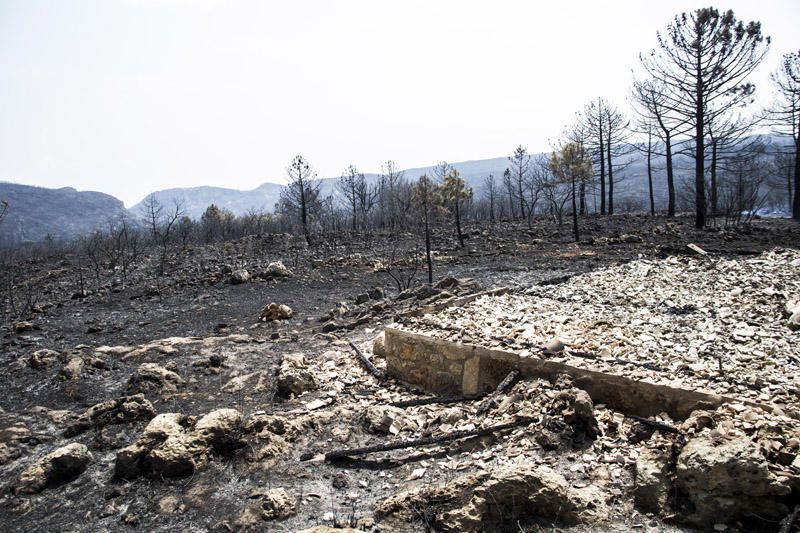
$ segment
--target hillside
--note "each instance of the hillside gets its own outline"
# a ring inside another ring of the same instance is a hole
[[[9,205],[8,215],[0,224],[0,242],[41,241],[49,235],[56,239],[70,239],[89,232],[106,224],[109,219],[127,213],[122,202],[113,196],[99,192],[79,191],[69,187],[57,189],[51,189],[5,182],[0,182],[0,199],[7,201]]]

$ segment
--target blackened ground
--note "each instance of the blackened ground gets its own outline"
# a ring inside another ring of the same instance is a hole
[[[92,295],[73,299],[80,283],[70,258],[22,264],[17,277],[35,279],[41,311],[29,318],[36,330],[16,333],[12,323],[3,326],[0,383],[0,429],[22,422],[32,432],[19,465],[3,471],[15,475],[43,445],[65,444],[53,411],[66,410],[79,412],[98,402],[125,394],[128,380],[142,360],[109,355],[98,367],[87,367],[79,380],[61,379],[61,363],[46,369],[33,369],[25,363],[33,352],[47,347],[66,355],[83,343],[87,354],[100,345],[136,345],[168,337],[202,337],[244,333],[253,337],[218,368],[195,365],[209,356],[195,344],[178,345],[168,358],[153,357],[161,364],[169,360],[188,386],[177,394],[148,393],[156,411],[200,415],[220,407],[234,407],[246,413],[264,410],[279,413],[293,410],[297,405],[275,402],[271,387],[256,394],[229,394],[220,391],[233,373],[266,371],[271,375],[285,352],[301,352],[313,361],[330,348],[333,337],[319,334],[319,317],[342,301],[352,305],[356,296],[377,286],[391,294],[399,292],[389,274],[375,270],[376,264],[419,248],[422,240],[413,235],[380,236],[367,245],[358,239],[321,242],[309,251],[288,236],[256,236],[234,243],[197,247],[173,254],[165,276],[157,277],[153,262],[145,261],[132,272],[126,288],[110,287],[113,280],[102,276],[99,284],[86,272]],[[254,487],[282,486],[305,501],[302,515],[287,522],[263,525],[264,529],[288,531],[321,523],[326,512],[345,522],[347,517],[368,518],[374,502],[391,494],[379,469],[338,469],[327,465],[297,461],[302,453],[331,446],[333,429],[347,427],[355,433],[348,446],[373,442],[356,421],[344,418],[303,436],[283,460],[268,469],[256,468],[244,459],[246,448],[218,458],[190,478],[112,480],[115,450],[135,441],[145,422],[111,426],[70,439],[87,444],[95,457],[88,470],[75,481],[30,497],[11,496],[4,478],[0,500],[0,529],[15,531],[114,531],[122,529],[203,531],[215,528],[242,508]],[[548,222],[536,222],[533,227],[504,222],[468,228],[469,238],[461,250],[449,230],[436,233],[434,276],[474,277],[486,288],[503,286],[522,288],[541,282],[561,282],[572,275],[646,256],[650,257],[694,253],[685,246],[691,242],[714,254],[754,254],[775,247],[797,247],[800,242],[800,224],[781,220],[759,220],[745,227],[696,231],[688,217],[669,221],[640,216],[618,216],[583,220],[583,242],[574,244],[567,226],[560,229]],[[282,260],[295,274],[290,278],[229,284],[229,271],[243,267],[254,275],[276,260]],[[258,322],[259,309],[271,302],[289,305],[296,312],[292,320],[269,323]],[[341,338],[365,344],[384,324],[377,321],[337,334]],[[349,386],[346,394],[350,401],[380,396],[381,386],[369,380]],[[350,499],[332,487],[343,482],[361,491],[358,500]],[[184,507],[181,512],[163,513],[163,509],[176,494]],[[614,517],[622,531],[632,523],[621,514]],[[403,477],[413,464],[391,473]],[[420,268],[415,279],[422,282],[427,274]],[[412,524],[410,531],[424,530],[424,524]]]

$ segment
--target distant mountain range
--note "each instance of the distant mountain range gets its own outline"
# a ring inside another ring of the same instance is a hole
[[[153,192],[140,202],[130,208],[131,214],[140,215],[143,211],[143,202],[150,197],[155,197],[161,204],[169,206],[178,200],[189,217],[199,219],[210,204],[214,204],[218,207],[227,209],[238,215],[242,215],[252,210],[272,211],[279,200],[282,185],[273,183],[265,183],[254,189],[246,191],[228,188],[205,186],[186,188],[174,188]]]
[[[212,203],[221,208],[225,208],[240,216],[251,210],[273,211],[280,198],[281,185],[273,183],[265,183],[255,189],[246,191],[226,188],[205,186],[186,188],[174,188],[153,192],[140,202],[130,208],[131,213],[138,214],[142,212],[144,200],[153,195],[161,204],[170,205],[175,201],[180,201],[188,216],[199,219],[208,206]],[[485,177],[492,173],[499,179],[509,162],[506,157],[453,163],[453,167],[457,168],[468,185],[477,189],[481,187]],[[337,177],[321,178],[321,195],[325,197],[336,194],[336,185]],[[410,180],[415,181],[423,174],[430,174],[435,167],[431,166],[403,170],[404,176]],[[365,173],[366,179],[370,182],[376,181],[380,175],[373,173]]]
[[[108,220],[123,214],[138,218],[143,214],[142,201],[126,210],[121,201],[109,195],[96,192],[79,192],[72,188],[50,189],[0,182],[0,200],[8,201],[10,208],[7,218],[0,223],[0,241],[39,241],[49,235],[56,239],[68,239],[77,237],[107,224]],[[252,190],[245,191],[227,188],[203,186],[188,188],[173,188],[151,193],[161,204],[170,205],[176,200],[181,202],[188,216],[198,219],[211,203],[240,215],[252,210],[273,211],[279,199],[282,185],[268,182]],[[649,205],[646,165],[646,159],[643,153],[636,151],[615,161],[615,202],[617,206],[636,205],[644,209]],[[506,156],[488,159],[451,163],[475,192],[476,199],[484,194],[485,178],[492,173],[496,177],[498,187],[502,186],[502,174],[510,164]],[[666,182],[663,157],[654,156],[654,192],[656,209],[666,209]],[[682,180],[693,175],[693,160],[686,156],[679,155],[674,158],[676,187],[680,187]],[[431,174],[434,166],[407,169],[403,171],[405,177],[415,182],[422,174]],[[321,179],[323,197],[336,194],[336,177]],[[378,174],[365,174],[366,179],[373,182],[378,179]],[[594,199],[589,198],[590,208]]]
[[[150,193],[162,204],[169,205],[176,200],[180,201],[189,216],[197,220],[211,203],[230,210],[239,216],[251,210],[273,211],[280,197],[281,185],[266,183],[250,191],[215,187],[174,188]],[[615,160],[618,172],[615,181],[619,186],[615,191],[615,201],[632,199],[644,206],[647,200],[648,190],[646,172],[646,158],[637,151],[629,155]],[[450,163],[460,174],[468,186],[474,189],[476,197],[480,197],[484,191],[486,178],[491,174],[495,176],[498,187],[502,187],[502,176],[509,163],[507,156],[489,159]],[[666,207],[666,182],[663,159],[654,156],[654,191],[657,209]],[[424,174],[431,175],[435,166],[406,169],[402,171],[407,180],[415,181]],[[694,169],[691,160],[683,156],[675,156],[674,163],[678,177],[684,170],[690,174]],[[322,196],[336,195],[336,176],[320,179]],[[144,200],[129,209],[133,214],[141,214]],[[368,182],[376,182],[380,175],[374,173],[364,173]]]

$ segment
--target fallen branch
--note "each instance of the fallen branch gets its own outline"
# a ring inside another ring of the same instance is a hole
[[[486,400],[484,400],[477,408],[475,413],[479,415],[484,413],[490,409],[494,403],[497,397],[506,392],[514,383],[521,373],[516,369],[514,369],[499,383],[497,387]]]
[[[325,453],[325,460],[329,461],[380,452],[416,447],[426,446],[443,443],[468,437],[481,436],[538,422],[538,418],[524,417],[513,422],[479,429],[457,431],[434,437],[406,440],[390,443],[359,448],[336,450]],[[314,455],[306,453],[301,456],[301,460],[309,460]]]
[[[628,414],[624,415],[643,424],[654,428],[663,432],[679,434],[680,430],[673,426],[660,422],[652,420],[648,418]]]
[[[381,380],[385,377],[383,372],[381,371],[371,363],[356,345],[352,342],[348,341],[349,346],[354,350],[360,361],[367,371],[375,377],[380,380]]]
[[[467,402],[481,399],[485,397],[487,393],[477,393],[475,394],[471,394],[455,396],[437,397],[433,397],[400,401],[394,402],[391,405],[395,407],[404,408],[416,406],[435,404],[446,404]]]

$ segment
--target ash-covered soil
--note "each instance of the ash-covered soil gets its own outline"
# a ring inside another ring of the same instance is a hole
[[[237,242],[174,251],[163,277],[155,275],[155,256],[129,273],[124,286],[116,276],[85,271],[83,294],[74,261],[66,257],[22,264],[16,277],[28,279],[36,289],[35,314],[3,326],[0,413],[0,523],[8,531],[229,531],[233,530],[296,531],[317,526],[347,526],[367,531],[485,530],[666,531],[692,527],[776,531],[783,511],[798,501],[795,481],[754,476],[746,480],[762,500],[775,502],[763,515],[734,519],[719,508],[720,522],[710,521],[696,509],[711,502],[685,497],[703,478],[662,493],[683,472],[710,466],[691,461],[720,438],[739,432],[757,447],[767,439],[775,460],[792,463],[795,450],[770,414],[738,407],[706,415],[717,434],[705,437],[710,422],[702,417],[684,421],[660,419],[667,429],[658,430],[593,403],[567,380],[518,382],[486,407],[486,398],[398,408],[394,403],[429,397],[394,380],[375,377],[364,369],[348,340],[382,369],[382,356],[372,353],[372,339],[398,315],[472,292],[504,286],[521,293],[540,283],[569,283],[569,276],[642,258],[655,260],[694,253],[685,246],[692,242],[716,257],[753,255],[775,248],[797,248],[800,227],[788,221],[760,220],[741,228],[694,231],[690,221],[621,216],[587,219],[582,230],[588,239],[577,245],[550,223],[537,223],[533,228],[505,223],[472,228],[464,250],[444,231],[435,238],[435,287],[420,285],[426,274],[420,269],[411,288],[401,293],[390,274],[407,275],[412,266],[396,263],[419,239],[411,235],[329,239],[309,249],[290,236],[253,236]],[[342,460],[325,460],[325,453],[406,439],[437,438],[459,431],[473,432],[499,425],[502,430]],[[292,317],[262,322],[258,316],[270,302],[289,306]],[[687,440],[699,449],[683,462],[660,463],[685,447]],[[761,468],[750,447],[737,452]],[[291,272],[277,274],[271,266],[280,261]]]

